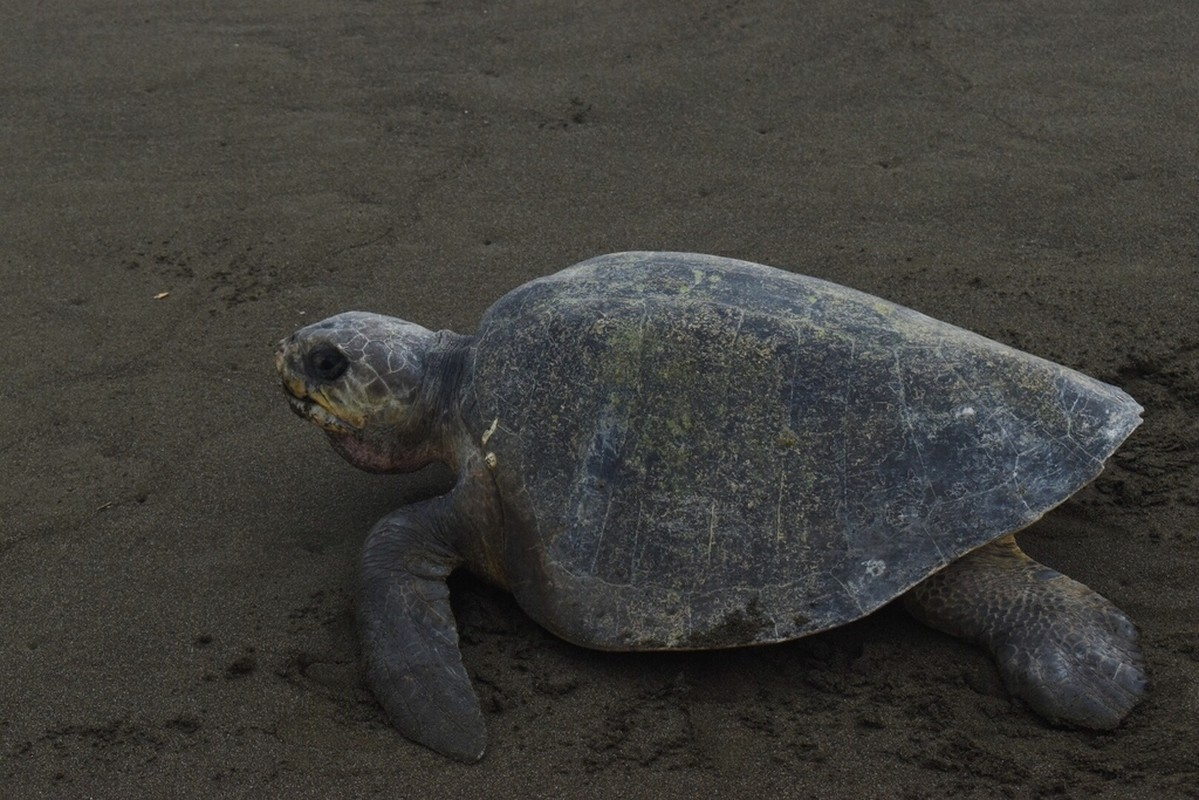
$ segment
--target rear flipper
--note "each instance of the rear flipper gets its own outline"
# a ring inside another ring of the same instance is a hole
[[[936,629],[971,641],[987,649],[994,656],[1007,689],[1052,723],[1096,729],[1113,729],[1144,695],[1147,685],[1136,627],[1117,607],[1088,587],[1030,559],[1010,536],[974,551],[910,590],[904,599],[907,607],[918,619]]]
[[[444,755],[465,762],[479,761],[486,747],[486,729],[480,706],[461,660],[457,632],[445,580],[458,561],[452,553],[442,550],[430,532],[436,526],[441,498],[394,511],[378,523],[369,536],[362,551],[358,609],[359,627],[368,685],[394,725],[403,735]]]

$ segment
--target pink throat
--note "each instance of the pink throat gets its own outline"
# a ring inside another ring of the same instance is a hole
[[[333,447],[342,457],[355,466],[361,469],[372,472],[394,472],[400,470],[391,454],[369,444],[351,434],[338,434],[329,432],[328,436]]]
[[[334,450],[354,466],[369,472],[385,473],[411,472],[425,465],[431,461],[424,452],[398,452],[391,448],[383,448],[365,441],[355,435],[326,432]]]

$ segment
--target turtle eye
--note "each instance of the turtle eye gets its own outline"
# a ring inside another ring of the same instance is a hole
[[[332,345],[320,345],[312,350],[308,355],[307,360],[310,373],[321,380],[332,382],[341,377],[348,370],[349,362],[343,353]]]

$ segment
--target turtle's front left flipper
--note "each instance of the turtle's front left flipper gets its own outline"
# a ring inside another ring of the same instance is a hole
[[[430,530],[440,517],[442,497],[404,508],[385,517],[374,527],[363,548],[357,611],[368,684],[395,727],[407,737],[439,753],[464,762],[475,762],[481,758],[486,746],[486,729],[479,703],[461,660],[456,627],[445,580],[460,560],[454,553],[440,548]]]

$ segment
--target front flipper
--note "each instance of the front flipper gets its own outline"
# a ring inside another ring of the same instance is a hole
[[[1051,722],[1094,729],[1113,729],[1145,693],[1147,684],[1135,625],[1108,600],[1082,584],[1040,564],[1023,553],[1010,536],[972,552],[909,591],[904,600],[910,612],[930,626],[981,645],[993,654],[1007,689]]]
[[[459,561],[458,556],[438,543],[434,530],[442,517],[444,498],[438,498],[395,511],[380,521],[368,537],[362,552],[358,606],[359,627],[368,685],[394,725],[405,736],[441,754],[465,762],[479,761],[486,747],[486,728],[480,707],[461,659],[446,579]]]

